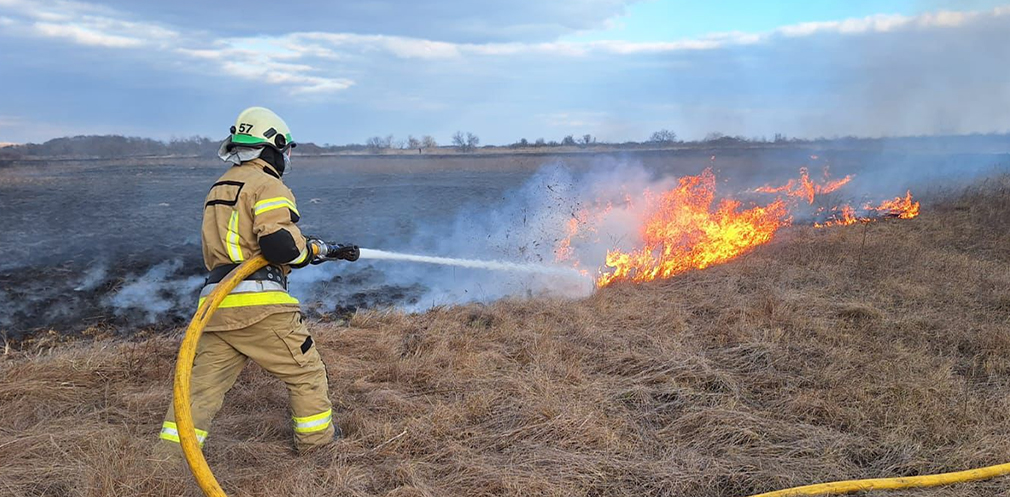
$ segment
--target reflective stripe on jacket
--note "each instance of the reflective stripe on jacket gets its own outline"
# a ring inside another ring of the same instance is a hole
[[[272,167],[262,159],[254,159],[232,167],[212,185],[206,199],[203,218],[202,241],[204,263],[208,270],[222,265],[239,263],[261,254],[273,263],[282,266],[286,275],[290,270],[290,266],[300,267],[308,263],[310,259],[305,239],[296,224],[300,217],[293,194],[283,183]],[[299,302],[280,285],[272,282],[246,281],[227,296],[208,324],[207,331],[222,331],[243,328],[253,324],[272,314],[299,310]],[[210,290],[205,289],[201,296],[201,303]]]

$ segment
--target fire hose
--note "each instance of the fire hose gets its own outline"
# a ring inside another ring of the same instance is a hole
[[[193,422],[190,401],[190,383],[197,345],[207,323],[226,296],[243,280],[268,264],[263,256],[259,255],[242,263],[221,280],[198,309],[187,329],[178,356],[173,387],[175,416],[181,447],[188,465],[203,493],[209,497],[227,497],[211,470],[200,447]],[[938,474],[903,477],[849,480],[808,485],[753,495],[750,497],[784,497],[844,494],[858,491],[907,489],[938,486],[987,479],[1010,474],[1010,462],[987,467]]]
[[[227,497],[211,471],[198,442],[191,410],[190,384],[197,345],[205,327],[222,302],[238,284],[257,271],[270,264],[261,254],[245,261],[236,267],[218,283],[200,306],[186,330],[178,355],[173,388],[173,404],[180,444],[187,463],[204,494],[210,497]],[[343,259],[352,261],[358,259],[359,251],[358,246],[328,243],[314,238],[309,238],[308,248],[315,263],[327,260]]]
[[[937,474],[902,477],[850,480],[808,485],[754,495],[750,497],[783,497],[843,494],[860,491],[881,490],[893,490],[930,487],[988,479],[1004,475],[1010,474],[1010,462],[981,468]]]
[[[242,263],[221,280],[198,309],[187,329],[177,359],[173,390],[175,415],[180,444],[187,463],[199,486],[208,497],[227,497],[211,470],[201,450],[197,437],[191,411],[190,383],[197,345],[205,327],[215,311],[227,295],[243,280],[269,263],[261,254]]]

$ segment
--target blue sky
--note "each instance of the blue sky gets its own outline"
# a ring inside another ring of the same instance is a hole
[[[247,105],[267,105],[285,117],[298,140],[337,144],[360,143],[374,135],[431,135],[444,144],[455,130],[473,131],[486,143],[500,144],[589,133],[608,141],[640,140],[665,127],[690,140],[712,132],[749,136],[869,136],[1010,131],[1010,1],[967,0],[817,1],[553,0],[290,2],[279,12],[274,3],[229,0],[154,2],[125,1],[0,0],[0,75],[5,89],[0,104],[0,142],[40,141],[63,135],[116,133],[161,138],[200,135],[223,138],[235,115]]]

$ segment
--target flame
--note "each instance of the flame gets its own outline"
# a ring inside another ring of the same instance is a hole
[[[792,224],[792,212],[811,213],[823,220],[812,225],[821,228],[873,222],[881,217],[908,219],[918,216],[920,206],[908,191],[905,196],[885,201],[878,206],[869,203],[858,209],[849,204],[829,208],[823,202],[813,205],[817,196],[837,191],[851,181],[854,176],[831,180],[825,167],[823,181],[812,181],[806,168],[800,169],[800,177],[780,186],[766,186],[750,191],[779,194],[769,204],[744,207],[739,200],[716,198],[716,178],[710,167],[699,175],[680,177],[673,188],[659,194],[646,190],[635,196],[625,190],[616,206],[609,201],[598,200],[571,214],[564,227],[565,235],[555,242],[556,261],[572,265],[587,275],[580,263],[578,246],[599,244],[604,237],[613,237],[612,227],[629,223],[637,233],[637,242],[630,248],[613,248],[607,251],[596,282],[599,288],[621,281],[641,282],[670,277],[692,270],[705,268],[731,260],[772,239],[779,229]],[[612,243],[626,240],[623,235]]]
[[[830,219],[824,223],[814,223],[814,227],[819,228],[834,226],[842,226],[854,224],[860,221],[866,221],[869,219],[856,217],[855,209],[850,205],[844,205],[840,207],[832,208],[833,213]]]
[[[837,180],[830,180],[827,167],[824,170],[824,183],[818,184],[811,180],[807,168],[804,167],[800,169],[800,177],[797,179],[791,179],[784,185],[773,187],[768,185],[755,189],[754,192],[765,193],[781,193],[791,197],[796,197],[804,199],[810,204],[813,204],[816,196],[831,193],[839,189],[851,181],[854,176],[850,175]]]
[[[606,257],[606,264],[612,271],[602,272],[596,283],[601,287],[617,281],[647,281],[659,278],[666,278],[694,269],[702,269],[734,258],[754,247],[770,241],[777,230],[791,221],[784,201],[777,199],[768,205],[741,210],[741,203],[734,200],[715,201],[716,176],[707,168],[701,175],[680,178],[677,187],[658,196],[647,195],[649,211],[641,229],[642,247],[631,251],[609,250]]]
[[[885,212],[885,215],[902,219],[911,219],[919,215],[920,207],[920,203],[916,201],[913,202],[912,195],[909,189],[904,197],[897,197],[891,200],[884,201],[877,207],[872,209],[881,212]]]

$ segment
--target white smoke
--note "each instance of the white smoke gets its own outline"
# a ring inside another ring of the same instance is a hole
[[[105,281],[107,274],[107,270],[105,266],[101,265],[95,265],[88,269],[81,278],[79,284],[73,290],[78,292],[94,290],[96,288]]]
[[[183,267],[183,262],[177,258],[153,266],[143,275],[127,283],[107,300],[114,309],[117,316],[132,311],[139,311],[145,316],[148,323],[154,323],[162,316],[171,312],[192,312],[196,305],[196,293],[203,283],[205,278],[198,276],[179,278],[174,277]]]
[[[433,261],[367,260],[350,263],[337,262],[296,271],[292,279],[292,290],[302,301],[320,298],[319,291],[334,290],[323,299],[336,301],[367,289],[360,287],[369,281],[350,282],[357,273],[374,270],[382,274],[381,285],[399,288],[421,288],[419,295],[399,306],[412,311],[421,311],[434,306],[475,301],[486,302],[505,297],[548,297],[579,298],[590,295],[594,289],[593,281],[603,264],[608,249],[637,245],[640,211],[626,205],[629,197],[640,197],[645,190],[663,191],[676,182],[676,177],[660,177],[638,164],[604,158],[588,170],[578,171],[560,164],[551,164],[542,168],[519,188],[504,194],[502,201],[493,205],[462,205],[449,223],[421,225],[410,242],[398,247],[368,247],[433,257],[495,262],[480,264],[458,264],[441,267],[423,263]],[[552,267],[571,276],[564,277],[545,271],[506,271],[504,266]],[[571,239],[570,254],[559,250],[573,222],[580,228],[578,236]],[[585,231],[586,213],[597,214],[606,210],[608,215],[594,220],[594,231]],[[336,276],[341,276],[344,283],[326,286]]]

